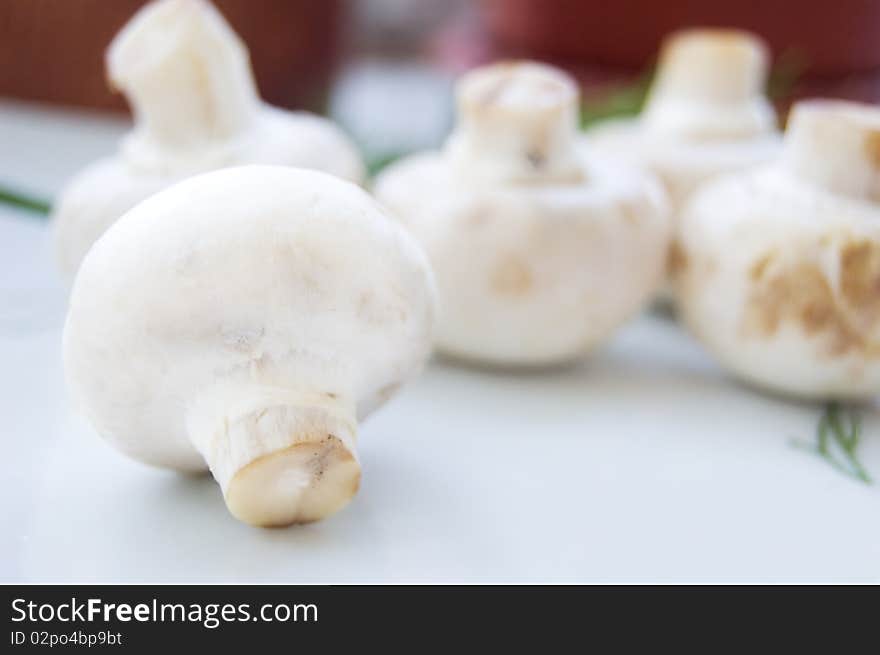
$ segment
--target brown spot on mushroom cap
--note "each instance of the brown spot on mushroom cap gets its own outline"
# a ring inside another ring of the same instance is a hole
[[[624,221],[629,225],[638,226],[640,222],[641,212],[641,207],[632,201],[631,201],[621,203],[620,210]]]
[[[528,266],[519,256],[509,256],[499,261],[493,270],[490,281],[492,289],[500,294],[516,296],[526,294],[531,288],[533,283],[532,274]]]
[[[880,244],[867,240],[851,241],[843,246],[840,252],[840,294],[842,303],[851,323],[866,332],[873,331],[880,318]]]
[[[465,226],[472,228],[479,228],[489,223],[492,216],[491,210],[481,207],[476,208],[467,215],[464,222]]]
[[[688,258],[686,253],[680,243],[676,240],[671,245],[668,251],[667,260],[667,270],[673,278],[684,273],[688,266]]]
[[[749,276],[751,280],[756,281],[760,280],[765,274],[768,268],[778,254],[773,250],[758,258],[749,269]]]
[[[824,356],[835,357],[855,353],[870,356],[880,355],[880,344],[872,339],[874,328],[880,309],[880,259],[869,264],[861,247],[844,254],[853,244],[844,247],[842,259],[850,259],[849,263],[841,262],[841,275],[853,278],[847,284],[849,292],[841,290],[842,299],[835,294],[830,282],[818,265],[810,261],[802,261],[785,265],[774,250],[756,259],[749,271],[750,290],[741,324],[742,335],[751,338],[768,338],[775,335],[783,323],[798,325],[805,335],[820,338]],[[875,310],[871,321],[854,321],[852,313],[843,305],[847,300],[847,294],[857,298],[860,304],[870,301]]]
[[[871,130],[868,134],[865,140],[865,148],[868,160],[874,168],[880,169],[880,131],[875,131]]]
[[[386,385],[381,388],[377,393],[377,397],[381,402],[385,402],[391,398],[402,386],[402,382],[398,381]]]

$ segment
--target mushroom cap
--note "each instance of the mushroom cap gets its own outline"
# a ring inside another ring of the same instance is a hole
[[[70,180],[60,195],[52,214],[56,254],[62,273],[71,280],[90,247],[117,219],[139,202],[190,175],[221,167],[256,164],[302,167],[326,172],[356,183],[364,181],[365,168],[358,152],[341,130],[329,121],[306,112],[290,112],[264,105],[254,127],[232,150],[226,150],[222,157],[201,158],[183,162],[170,160],[161,153],[136,147],[126,148],[123,154],[102,159],[88,166]]]
[[[677,214],[687,199],[699,186],[715,177],[744,170],[769,162],[779,155],[782,145],[781,135],[774,131],[744,139],[704,140],[679,140],[651,134],[639,119],[616,119],[603,122],[584,135],[583,146],[586,150],[615,158],[626,164],[642,167],[658,176],[669,194],[673,213]]]
[[[221,170],[187,179],[138,204],[111,227],[87,254],[74,283],[64,334],[64,364],[73,393],[99,432],[130,456],[150,464],[186,470],[203,470],[204,462],[192,444],[187,429],[188,411],[219,388],[221,397],[247,396],[249,388],[291,389],[301,393],[349,398],[361,418],[388,398],[398,386],[418,370],[429,353],[433,307],[432,280],[425,257],[415,242],[359,187],[320,172],[281,167],[251,166]]]
[[[375,194],[411,231],[426,250],[433,265],[438,291],[437,348],[453,356],[501,365],[540,365],[559,362],[581,354],[604,338],[642,305],[662,278],[669,232],[665,194],[652,178],[630,168],[585,157],[581,160],[583,183],[569,184],[475,186],[455,172],[441,153],[427,153],[406,159],[388,168],[377,178]]]
[[[357,184],[362,184],[366,176],[366,169],[359,150],[343,130],[330,120],[305,111],[288,111],[264,104],[255,128],[254,137],[243,148],[235,161],[228,165],[260,164],[290,166],[318,170]]]
[[[75,175],[66,185],[52,209],[51,221],[55,253],[58,266],[65,278],[72,281],[85,255],[98,238],[121,216],[139,202],[173,183],[174,179],[164,176],[135,174],[120,157],[109,157],[94,162]]]
[[[137,129],[122,140],[120,155],[121,164],[128,167],[133,175],[150,175],[168,178],[169,183],[196,174],[220,168],[253,164],[291,166],[319,170],[359,184],[364,181],[366,171],[360,153],[349,137],[332,121],[304,111],[287,111],[261,102],[249,129],[228,140],[218,143],[216,147],[171,152],[144,139],[138,138]]]
[[[693,195],[682,215],[678,235],[681,253],[675,276],[678,303],[685,322],[728,369],[753,384],[782,393],[815,398],[864,398],[880,392],[880,204],[839,194],[804,181],[783,157],[772,164],[715,180]]]

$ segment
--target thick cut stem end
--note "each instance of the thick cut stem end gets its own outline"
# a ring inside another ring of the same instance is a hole
[[[211,4],[200,0],[161,0],[146,5],[117,35],[107,52],[107,72],[111,84],[126,95],[134,111],[137,128],[125,152],[138,165],[156,167],[155,160],[216,156],[213,150],[224,147],[250,125],[259,106],[259,100],[251,71],[247,49],[222,16]]]
[[[225,389],[207,394],[193,407],[188,424],[192,442],[205,459],[222,490],[229,511],[239,520],[252,525],[266,527],[283,526],[320,520],[338,511],[352,499],[359,487],[360,467],[356,452],[356,424],[352,407],[331,394],[294,392],[282,389],[259,387],[255,389]]]
[[[880,110],[873,106],[850,102],[826,100],[813,100],[798,102],[792,112],[785,138],[784,163],[794,175],[808,183],[833,193],[871,202],[880,202]]]
[[[764,95],[763,89],[768,72],[767,48],[762,41],[750,33],[737,30],[693,29],[675,33],[666,40],[661,51],[657,74],[649,95],[643,115],[644,124],[651,133],[688,138],[728,139],[752,137],[776,129],[776,119],[772,106]]]
[[[333,514],[343,508],[355,495],[359,487],[361,468],[356,456],[339,437],[328,433],[324,437],[300,441],[256,459],[236,472],[229,482],[225,492],[225,501],[230,512],[242,522],[261,527],[272,527],[317,521]]]
[[[452,165],[466,179],[506,183],[578,182],[583,174],[576,149],[578,93],[575,83],[564,73],[545,65],[523,62],[496,64],[468,73],[457,86],[458,124],[445,149]]]

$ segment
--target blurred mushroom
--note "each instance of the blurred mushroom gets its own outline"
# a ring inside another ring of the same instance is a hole
[[[133,108],[136,128],[123,140],[120,152],[90,165],[72,179],[62,193],[53,214],[57,255],[61,271],[72,278],[86,252],[104,231],[126,211],[146,197],[185,177],[217,168],[250,163],[286,165],[318,169],[361,183],[365,168],[355,148],[339,129],[325,119],[303,112],[288,112],[261,102],[253,80],[247,49],[216,9],[204,0],[158,0],[143,7],[114,39],[107,52],[107,72],[111,84],[126,95]]]
[[[428,252],[436,275],[439,298],[438,349],[455,357],[500,365],[543,365],[569,360],[594,347],[641,307],[662,277],[669,234],[666,200],[660,185],[645,174],[582,152],[577,147],[578,93],[572,80],[559,70],[534,62],[496,64],[471,72],[462,78],[457,87],[458,123],[443,151],[418,154],[389,167],[376,181],[376,196],[404,222]]]
[[[683,257],[677,275],[678,297],[686,323],[726,367],[745,380],[776,391],[813,398],[864,398],[880,392],[880,141],[880,108],[841,101],[805,101],[794,105],[782,156],[771,164],[720,179],[696,193],[684,212],[679,234]]]

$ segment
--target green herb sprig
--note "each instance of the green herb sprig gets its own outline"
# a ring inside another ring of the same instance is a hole
[[[0,204],[5,204],[37,214],[48,215],[51,208],[51,203],[43,199],[37,198],[29,195],[6,187],[0,186]]]
[[[386,153],[377,155],[367,156],[366,161],[367,170],[369,177],[373,178],[385,168],[406,156],[406,153],[398,152]]]
[[[586,129],[602,121],[615,118],[624,118],[637,116],[641,111],[645,102],[653,74],[652,69],[643,73],[634,81],[628,84],[620,85],[585,100],[581,109],[580,122],[581,129]]]
[[[855,408],[844,408],[834,401],[826,405],[817,425],[816,434],[816,443],[811,443],[801,440],[795,440],[791,443],[796,447],[819,456],[840,472],[865,484],[872,484],[872,478],[858,459],[857,451],[861,437],[861,416]]]

